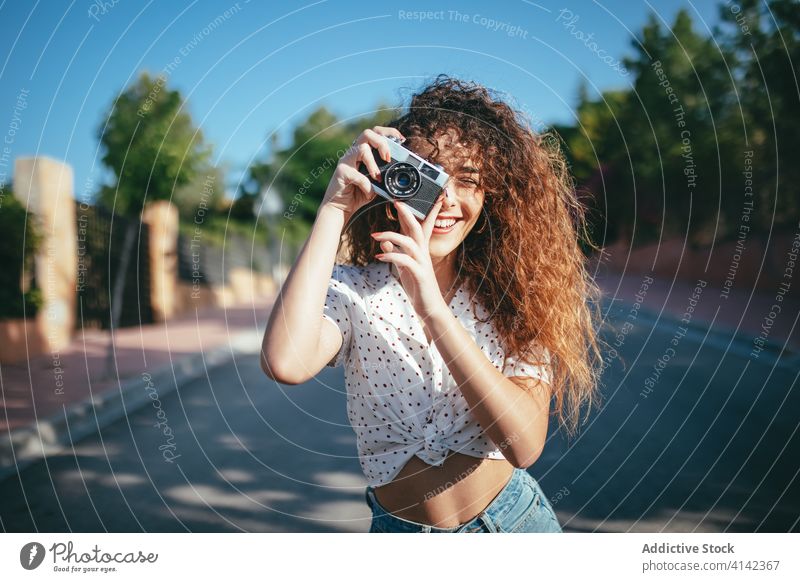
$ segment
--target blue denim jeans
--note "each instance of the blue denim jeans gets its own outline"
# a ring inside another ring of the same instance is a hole
[[[371,486],[367,486],[365,493],[367,502],[372,511],[372,518],[369,533],[482,533],[505,532],[517,533],[522,532],[563,532],[553,509],[536,480],[524,469],[516,468],[507,484],[481,513],[468,522],[454,527],[442,528],[412,521],[393,515],[379,504]]]

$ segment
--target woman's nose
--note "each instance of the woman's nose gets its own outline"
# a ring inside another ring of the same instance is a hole
[[[455,194],[452,189],[448,181],[443,189],[444,191],[444,198],[442,204],[442,208],[452,206],[455,202]]]

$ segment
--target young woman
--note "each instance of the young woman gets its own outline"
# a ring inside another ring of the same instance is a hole
[[[593,402],[601,360],[596,332],[598,289],[586,272],[578,237],[584,233],[584,215],[555,142],[534,133],[521,115],[483,86],[441,76],[413,96],[407,111],[389,126],[364,130],[337,165],[311,231],[276,300],[264,335],[262,367],[270,378],[289,384],[305,383],[326,365],[345,366],[349,419],[357,435],[360,462],[368,482],[365,497],[373,513],[370,532],[561,532],[559,521],[538,483],[527,471],[545,447],[551,401],[559,421],[572,433],[577,426],[581,406]],[[403,203],[376,196],[367,177],[357,170],[363,165],[377,179],[379,175],[372,147],[388,162],[388,136],[403,140],[402,145],[443,168],[451,178],[427,218],[420,221]],[[339,251],[348,250],[350,264],[334,264]],[[341,244],[347,224],[347,247]]]

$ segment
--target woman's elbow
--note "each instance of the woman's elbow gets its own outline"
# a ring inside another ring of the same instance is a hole
[[[305,380],[296,376],[291,370],[281,364],[280,358],[271,357],[267,349],[262,349],[260,355],[260,366],[263,373],[269,378],[279,383],[289,385],[295,385],[304,382]]]
[[[506,451],[505,456],[506,458],[515,468],[526,469],[534,464],[539,458],[543,451],[543,446],[536,446],[534,447],[511,447]]]

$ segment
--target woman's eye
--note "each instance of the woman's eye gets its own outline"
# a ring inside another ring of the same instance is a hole
[[[477,186],[478,185],[476,181],[472,179],[465,179],[463,178],[459,180],[463,183],[465,183],[473,186]]]

